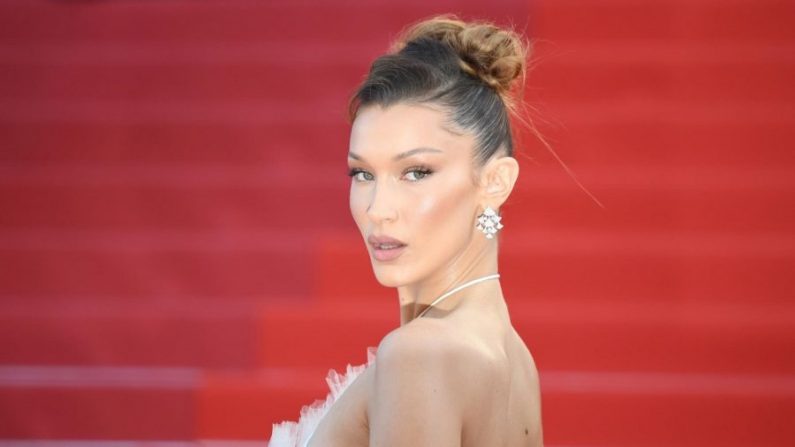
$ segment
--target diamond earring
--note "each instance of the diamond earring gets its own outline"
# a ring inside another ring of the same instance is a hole
[[[497,215],[491,207],[487,206],[482,214],[478,215],[478,221],[476,228],[485,233],[487,239],[492,239],[499,229],[503,228],[503,226],[500,222],[501,216]]]

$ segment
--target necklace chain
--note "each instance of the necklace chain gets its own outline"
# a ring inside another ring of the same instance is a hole
[[[464,288],[478,283],[486,280],[499,278],[500,274],[498,273],[493,274],[474,279],[463,284],[445,293],[436,299],[422,312],[415,318],[421,317],[427,312],[435,305],[454,293]]]

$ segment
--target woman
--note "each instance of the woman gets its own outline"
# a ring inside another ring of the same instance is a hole
[[[376,349],[370,347],[367,365],[349,366],[344,377],[331,370],[327,380],[332,389],[325,402],[303,407],[299,422],[275,423],[270,447],[295,446],[327,447],[338,446],[420,447],[481,446],[529,447],[542,445],[539,384],[534,359],[511,323],[499,280],[497,232],[503,227],[498,213],[517,181],[519,168],[513,154],[509,116],[515,109],[513,84],[524,80],[527,47],[513,31],[485,22],[463,22],[450,14],[422,21],[405,30],[388,54],[379,57],[350,101],[351,134],[348,160],[351,178],[350,209],[367,248],[378,282],[398,290],[401,326],[386,335]]]

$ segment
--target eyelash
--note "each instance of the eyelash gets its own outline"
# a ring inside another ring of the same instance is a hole
[[[431,175],[434,171],[424,166],[415,166],[405,170],[404,174],[411,172],[417,172],[422,174],[423,176],[417,180],[410,180],[409,182],[415,183],[424,179]],[[359,173],[364,173],[368,172],[358,168],[353,168],[348,171],[348,176],[353,178]]]

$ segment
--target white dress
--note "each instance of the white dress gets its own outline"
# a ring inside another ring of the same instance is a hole
[[[313,403],[302,407],[298,421],[285,421],[273,424],[272,434],[267,447],[306,447],[312,435],[322,419],[326,415],[333,404],[342,394],[349,385],[369,366],[375,362],[377,347],[367,347],[367,363],[355,366],[348,363],[345,374],[341,374],[330,368],[326,378],[330,391],[327,395],[325,401],[317,400]]]

